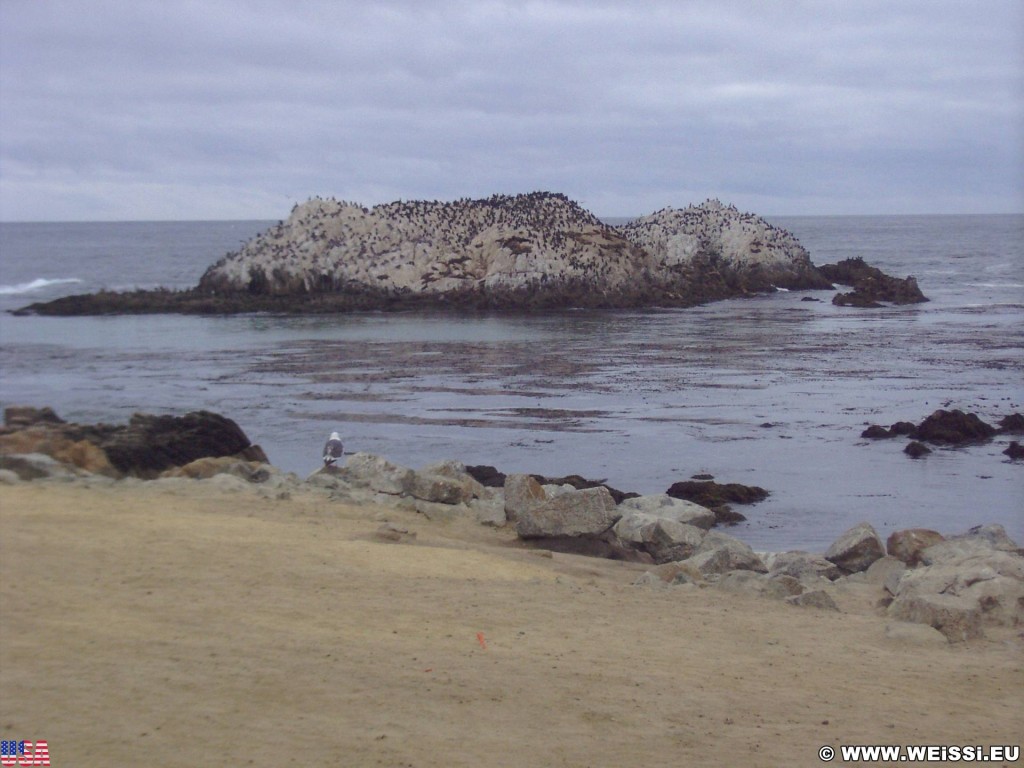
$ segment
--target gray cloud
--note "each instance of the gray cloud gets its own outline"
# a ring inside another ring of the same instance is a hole
[[[1014,0],[969,4],[956,1],[767,3],[755,2],[571,2],[300,2],[231,0],[150,4],[116,1],[5,0],[0,5],[0,215],[3,219],[280,218],[295,201],[317,194],[372,203],[398,198],[449,198],[541,189],[563,191],[602,215],[628,215],[716,196],[761,213],[1016,211],[1024,209],[1021,5]]]

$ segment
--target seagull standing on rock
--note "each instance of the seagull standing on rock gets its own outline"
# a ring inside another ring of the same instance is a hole
[[[336,461],[343,456],[343,444],[338,432],[332,432],[324,447],[323,459],[325,467],[333,466]]]

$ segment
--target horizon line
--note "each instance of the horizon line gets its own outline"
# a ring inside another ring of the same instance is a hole
[[[286,221],[288,217],[263,217],[261,218],[183,218],[77,219],[0,219],[0,225],[17,224],[131,224],[154,223],[194,223]],[[762,218],[877,218],[961,216],[1015,216],[1024,215],[1024,210],[1014,211],[961,212],[892,213],[755,213]],[[620,215],[602,215],[593,213],[602,222],[615,219],[630,220],[651,214]]]

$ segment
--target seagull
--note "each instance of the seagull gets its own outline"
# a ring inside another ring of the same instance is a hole
[[[338,432],[332,432],[324,447],[323,461],[325,466],[332,466],[336,460],[342,457],[343,451],[343,444]]]

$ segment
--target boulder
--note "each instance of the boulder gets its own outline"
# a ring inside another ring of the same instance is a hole
[[[948,540],[953,541],[986,541],[992,549],[1002,551],[1013,552],[1024,556],[1024,552],[1014,540],[1008,536],[1003,526],[998,524],[976,525],[963,533],[950,536]]]
[[[394,464],[381,456],[360,452],[350,456],[345,466],[339,472],[342,479],[354,485],[368,487],[377,492],[393,495],[409,495],[412,489],[415,474],[412,469]]]
[[[630,511],[623,515],[614,526],[613,531],[617,538],[625,544],[648,553],[656,564],[687,559],[695,553],[705,537],[706,533],[703,529],[669,518],[657,517],[653,515],[635,511]]]
[[[925,624],[938,630],[951,642],[962,642],[983,636],[981,612],[975,603],[965,597],[942,594],[901,594],[890,605],[887,610],[888,615],[894,619]]]
[[[488,492],[483,484],[474,478],[463,463],[455,460],[445,460],[427,466],[418,471],[421,473],[431,475],[438,475],[456,480],[463,485],[465,501],[475,498],[483,498]]]
[[[884,546],[876,530],[868,522],[863,522],[844,532],[829,548],[825,554],[825,558],[835,564],[846,573],[854,573],[866,570],[874,561],[884,556],[885,552]]]
[[[916,566],[920,561],[920,557],[923,550],[944,540],[943,535],[934,530],[922,528],[913,528],[893,532],[886,541],[886,550],[887,554],[900,560],[910,566]]]
[[[892,591],[899,600],[916,596],[939,595],[962,598],[979,611],[983,623],[1013,627],[1024,623],[1024,558],[1014,553],[988,548],[960,556],[947,552],[945,559],[909,571],[903,575]]]
[[[134,414],[126,427],[113,430],[101,438],[98,444],[106,453],[112,465],[121,473],[146,478],[154,478],[166,469],[187,464],[197,459],[207,457],[243,455],[245,459],[268,462],[262,450],[252,445],[244,433],[234,421],[218,414],[207,411],[195,411],[182,416],[156,416],[144,414]]]
[[[504,508],[508,520],[513,523],[523,514],[547,500],[547,495],[540,483],[530,475],[520,474],[511,474],[505,477],[504,486]]]
[[[885,587],[888,584],[897,584],[907,569],[906,563],[895,557],[887,555],[874,561],[864,573],[867,583]]]
[[[833,581],[841,576],[841,571],[837,565],[821,556],[802,551],[787,551],[763,558],[771,576],[787,575],[802,581],[814,581],[820,578],[824,578]]]
[[[620,517],[613,498],[606,488],[598,487],[567,493],[520,510],[515,519],[517,534],[522,538],[559,537],[596,537],[610,530]],[[506,511],[508,508],[508,484],[506,480]]]
[[[1019,627],[1024,625],[1024,584],[1021,580],[996,574],[993,578],[978,580],[958,591],[957,595],[978,606],[981,611],[983,624],[1010,627]]]
[[[1011,441],[1006,449],[1002,453],[1014,461],[1021,459],[1024,459],[1024,447],[1017,441]]]
[[[921,551],[920,560],[923,564],[928,565],[958,560],[973,555],[985,555],[996,551],[1022,554],[1016,542],[1008,536],[1001,525],[975,526],[964,534],[952,536]]]
[[[576,474],[557,477],[549,477],[541,475],[531,475],[534,479],[544,487],[554,486],[564,490],[581,490],[598,487],[603,487],[607,489],[617,504],[626,499],[636,497],[640,495],[632,492],[624,492],[609,485],[603,480],[594,480],[588,479]]]
[[[508,521],[504,507],[504,498],[496,497],[475,498],[468,504],[479,524],[497,528],[504,527]]]
[[[488,465],[468,465],[466,468],[467,473],[484,486],[491,488],[503,488],[506,480],[506,475],[498,471],[495,467]]]
[[[459,479],[429,472],[413,472],[412,480],[409,487],[409,492],[413,497],[427,502],[453,505],[467,502],[473,498],[473,492],[467,483]]]
[[[716,522],[715,514],[710,509],[692,502],[672,497],[667,494],[655,494],[628,498],[619,503],[619,507],[624,519],[635,514],[650,517],[668,519],[707,530],[711,528]]]
[[[459,518],[473,517],[471,511],[467,505],[462,503],[434,502],[412,497],[412,508],[420,514],[433,521],[449,521]]]
[[[697,552],[685,561],[694,567],[704,575],[721,574],[735,570],[749,570],[766,574],[767,569],[760,557],[745,543],[733,537],[717,532],[708,532]]]
[[[4,409],[4,426],[14,429],[24,429],[38,424],[55,425],[66,423],[49,407],[38,408],[29,406],[11,406]]]
[[[40,421],[33,421],[24,428],[5,428],[0,436],[0,454],[46,454],[62,464],[80,469],[92,474],[99,474],[116,478],[120,477],[121,473],[113,467],[105,451],[95,443],[75,433],[76,425],[59,426],[65,422],[50,422],[44,419]]]

